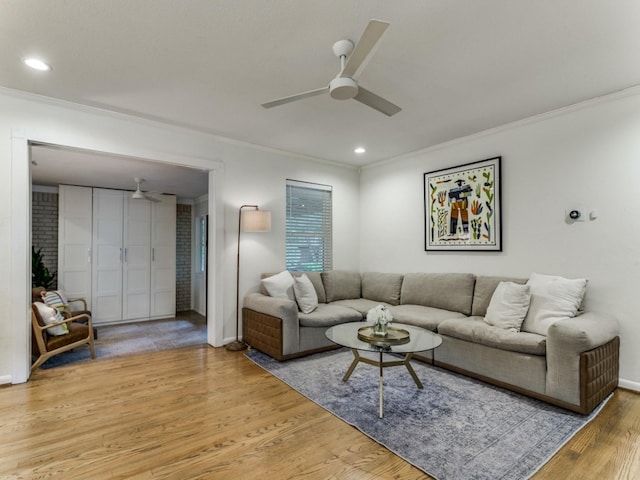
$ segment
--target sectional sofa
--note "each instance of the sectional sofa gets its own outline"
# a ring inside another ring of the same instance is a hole
[[[607,314],[583,311],[579,308],[567,315],[527,329],[527,318],[520,331],[487,324],[486,316],[498,285],[528,285],[532,279],[480,276],[467,273],[410,273],[404,274],[332,270],[327,272],[305,272],[306,279],[301,278],[302,273],[294,273],[294,278],[307,281],[317,298],[317,305],[312,309],[296,300],[298,282],[294,282],[290,291],[284,289],[273,296],[269,295],[266,283],[275,275],[264,274],[261,292],[248,294],[243,301],[243,340],[252,347],[282,361],[337,347],[325,337],[326,328],[336,324],[363,320],[370,309],[380,304],[386,305],[392,313],[394,324],[411,324],[437,332],[443,339],[442,345],[425,357],[416,356],[421,360],[584,414],[591,412],[618,385],[619,357],[618,321]],[[531,311],[536,296],[531,294]]]

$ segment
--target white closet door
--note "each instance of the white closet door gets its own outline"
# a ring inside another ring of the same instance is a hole
[[[151,317],[155,318],[175,316],[176,294],[176,197],[172,195],[158,195],[159,202],[152,204],[152,256],[151,279]]]
[[[122,320],[122,262],[124,253],[123,248],[123,192],[119,191],[95,188],[93,192],[93,259],[92,286],[93,296],[92,315],[95,323],[101,323]]]
[[[132,199],[130,195],[125,193],[124,214],[123,299],[123,319],[127,320],[138,319],[147,319],[150,314],[150,280],[151,258],[151,202],[143,199]]]
[[[70,298],[83,298],[87,301],[89,310],[91,307],[91,264],[92,232],[92,188],[74,186],[60,185],[59,189],[58,260],[58,288],[64,292]]]

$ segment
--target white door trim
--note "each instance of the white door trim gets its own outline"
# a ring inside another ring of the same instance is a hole
[[[29,144],[33,142],[56,145],[64,147],[86,149],[104,153],[145,159],[150,161],[175,164],[209,171],[209,248],[213,255],[213,261],[209,263],[210,282],[207,294],[210,308],[208,313],[207,332],[208,343],[214,346],[223,346],[223,331],[222,252],[224,223],[222,201],[222,184],[224,164],[218,160],[184,156],[178,156],[162,152],[150,151],[141,156],[140,151],[126,148],[119,151],[109,151],[99,140],[86,138],[80,142],[72,135],[65,139],[65,135],[54,129],[50,131],[29,131],[12,129],[11,188],[10,198],[11,204],[11,243],[12,247],[11,268],[10,313],[12,319],[11,340],[11,383],[22,383],[28,381],[30,369],[30,339],[31,319],[30,314],[31,292],[30,272],[31,266],[31,182]],[[217,270],[214,265],[220,266]]]

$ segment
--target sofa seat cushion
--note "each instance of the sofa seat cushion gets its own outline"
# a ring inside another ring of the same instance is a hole
[[[399,305],[390,308],[393,318],[393,323],[401,323],[408,324],[424,328],[432,331],[436,331],[440,323],[445,320],[453,318],[467,318],[463,314],[442,309],[417,305]]]
[[[379,305],[383,305],[387,307],[392,306],[388,303],[361,298],[359,299],[340,300],[330,303],[333,305],[349,308],[355,310],[361,314],[362,318],[366,318],[366,316],[370,309],[374,308]]]
[[[538,355],[542,356],[546,355],[546,337],[538,334],[523,332],[515,332],[489,325],[485,323],[483,317],[477,317],[459,318],[453,318],[443,321],[438,328],[438,333],[444,335],[504,350],[533,355]]]
[[[332,304],[319,304],[317,308],[312,312],[307,314],[299,312],[299,322],[301,326],[310,327],[329,327],[335,325],[349,322],[362,321],[362,317],[361,313],[351,308]]]

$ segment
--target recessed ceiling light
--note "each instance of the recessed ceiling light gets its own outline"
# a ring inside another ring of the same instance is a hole
[[[354,152],[357,154],[362,154],[366,152],[366,149],[363,147],[358,147],[354,149]]]
[[[28,58],[24,59],[24,63],[28,66],[34,69],[41,71],[47,71],[51,70],[51,66],[39,59],[30,57],[31,58]]]

